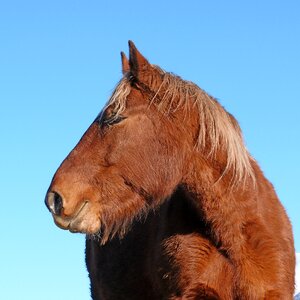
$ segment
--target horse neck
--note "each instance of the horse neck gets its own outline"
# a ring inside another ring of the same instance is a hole
[[[155,248],[155,245],[161,246],[163,241],[164,241],[170,237],[176,235],[187,234],[201,231],[205,235],[204,229],[205,225],[189,198],[183,186],[179,186],[170,197],[171,198],[165,200],[163,204],[154,211],[149,212],[145,221],[138,220],[134,222],[132,229],[128,234],[132,239],[146,238],[150,248]]]
[[[245,176],[244,180],[240,182],[234,182],[234,171],[230,170],[224,171],[226,166],[226,154],[221,152],[215,155],[213,159],[204,158],[204,156],[199,150],[194,150],[191,155],[188,164],[189,165],[187,174],[183,179],[183,185],[187,193],[187,197],[198,205],[203,201],[214,201],[218,199],[238,199],[243,198],[256,197],[256,193],[255,184],[252,178]],[[254,160],[251,163],[256,177],[264,177],[262,173]]]

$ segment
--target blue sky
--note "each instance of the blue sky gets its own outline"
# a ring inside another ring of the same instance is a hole
[[[89,299],[89,283],[84,261],[84,236],[59,230],[54,224],[43,203],[45,194],[53,174],[60,163],[72,148],[101,109],[121,75],[119,51],[127,51],[127,40],[132,39],[144,55],[152,62],[187,79],[192,80],[218,99],[240,122],[247,146],[273,184],[291,219],[294,228],[296,251],[300,252],[299,150],[300,146],[299,124],[300,114],[300,1],[156,1],[81,1],[77,0],[27,1],[1,1],[0,6],[0,122],[1,141],[0,170],[1,198],[0,220],[1,224],[0,271],[1,299],[58,300]]]

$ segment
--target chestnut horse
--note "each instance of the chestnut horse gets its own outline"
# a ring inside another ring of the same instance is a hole
[[[57,226],[68,231],[86,233],[86,261],[91,281],[92,299],[256,299],[293,299],[295,260],[292,229],[288,218],[271,184],[264,176],[258,165],[246,149],[238,123],[217,101],[193,83],[186,81],[151,64],[142,56],[133,43],[129,42],[129,61],[122,52],[122,66],[123,76],[105,107],[55,173],[45,200]]]

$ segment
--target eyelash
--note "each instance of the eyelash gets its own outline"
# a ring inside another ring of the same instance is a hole
[[[107,118],[105,118],[105,115],[101,122],[101,124],[107,126],[111,126],[115,124],[119,123],[123,120],[127,118],[121,115],[115,116],[117,115],[112,115]]]

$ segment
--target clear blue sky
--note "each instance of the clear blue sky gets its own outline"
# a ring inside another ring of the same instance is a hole
[[[27,1],[2,1],[0,5],[0,128],[1,135],[0,162],[1,207],[0,211],[1,233],[0,262],[0,298],[11,300],[78,300],[89,299],[89,284],[84,261],[84,236],[59,230],[44,206],[44,196],[52,176],[59,164],[72,148],[101,109],[121,75],[119,51],[127,51],[127,40],[131,38],[150,61],[195,82],[218,99],[239,120],[249,150],[258,161],[267,176],[273,183],[293,223],[297,252],[300,252],[299,150],[300,146],[300,1],[173,1],[81,1],[77,0]]]

